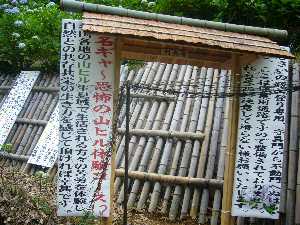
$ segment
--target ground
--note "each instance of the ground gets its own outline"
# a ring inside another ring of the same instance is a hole
[[[0,167],[0,224],[19,225],[23,225],[27,224],[34,225],[58,225],[91,225],[102,224],[90,216],[64,219],[56,217],[56,210],[55,203],[56,189],[53,181],[43,173],[37,173],[33,176],[30,176],[15,169],[4,167]],[[197,223],[189,219],[185,221],[175,222],[170,222],[165,216],[157,214],[151,214],[134,210],[130,210],[128,214],[128,224],[133,225],[196,225]],[[122,225],[122,209],[114,205],[113,225]]]

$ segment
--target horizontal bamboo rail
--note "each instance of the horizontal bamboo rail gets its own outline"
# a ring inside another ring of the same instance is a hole
[[[129,132],[129,134],[137,136],[157,136],[167,138],[176,138],[186,140],[192,139],[195,140],[202,140],[205,136],[205,134],[204,133],[196,132],[198,133],[188,132],[182,132],[172,131],[154,130],[136,129],[130,129]],[[118,133],[123,134],[125,133],[125,129],[123,128],[119,128],[118,131]]]
[[[17,118],[16,121],[16,123],[22,123],[34,125],[46,126],[48,121],[44,120],[31,119],[25,118]]]
[[[204,187],[215,187],[213,188],[221,189],[223,185],[223,180],[210,179],[200,178],[187,177],[168,175],[153,173],[144,172],[136,171],[129,171],[128,174],[129,178],[133,179],[137,179],[139,180],[157,182],[170,184],[177,185],[192,185]],[[1,151],[0,153],[0,157],[25,162],[29,159],[29,156],[22,155],[18,155],[13,153],[9,153]],[[124,169],[116,169],[115,172],[116,177],[124,177],[125,171]]]
[[[140,94],[136,94],[134,93],[130,95],[133,98],[141,98],[153,100],[159,100],[164,101],[162,100],[169,101],[174,101],[176,100],[176,96],[174,95],[158,95]],[[49,92],[53,94],[53,92],[59,92],[59,88],[57,87],[48,87],[36,86],[32,88],[32,90],[37,91],[45,92]],[[5,93],[11,89],[13,87],[10,85],[6,85],[4,86],[0,86],[0,93]]]
[[[15,153],[10,153],[2,151],[0,151],[0,157],[5,158],[3,159],[8,159],[20,161],[24,162],[28,161],[29,157],[29,156],[14,154]]]
[[[147,181],[157,182],[178,185],[192,185],[204,187],[209,187],[222,188],[223,184],[222,180],[211,179],[199,178],[187,177],[168,175],[153,173],[144,172],[136,171],[130,171],[128,172],[129,178],[130,178]],[[115,172],[117,177],[123,177],[125,172],[124,169],[116,169]]]
[[[174,101],[176,100],[176,96],[174,95],[156,95],[140,94],[136,94],[132,93],[131,96],[131,98],[141,98],[153,100],[159,100]]]
[[[58,92],[59,90],[59,88],[57,87],[45,87],[39,86],[35,86],[31,89],[35,91],[50,92]],[[4,86],[0,86],[0,92],[5,92],[11,89],[12,87],[12,85],[6,85]]]

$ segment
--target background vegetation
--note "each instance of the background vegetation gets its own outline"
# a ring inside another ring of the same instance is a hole
[[[37,69],[51,71],[58,71],[59,61],[61,22],[62,18],[80,18],[80,15],[63,12],[59,8],[59,2],[54,2],[46,0],[0,0],[0,71],[17,71],[23,69]],[[300,53],[300,0],[155,0],[84,0],[89,2],[152,12],[210,20],[263,27],[270,27],[280,29],[287,29],[289,33],[289,37],[287,41],[280,44],[289,46],[296,55]]]

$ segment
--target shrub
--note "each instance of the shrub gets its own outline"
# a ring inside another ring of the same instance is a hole
[[[0,42],[2,45],[0,48],[0,70],[13,72],[23,69],[33,69],[37,68],[43,70],[57,70],[59,61],[61,20],[64,18],[78,18],[78,14],[72,14],[61,11],[56,3],[45,0],[0,0]]]

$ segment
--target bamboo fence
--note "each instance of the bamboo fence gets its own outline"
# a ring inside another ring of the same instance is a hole
[[[207,224],[216,225],[220,223],[220,218],[222,202],[222,191],[228,131],[228,98],[218,98],[213,94],[225,92],[229,82],[230,71],[184,65],[168,64],[153,62],[149,62],[136,71],[130,71],[126,65],[121,67],[120,85],[128,81],[134,84],[151,86],[152,90],[146,90],[133,89],[130,105],[130,126],[131,134],[129,148],[129,192],[128,207],[133,207],[146,212],[158,212],[167,215],[171,220],[182,219],[188,216],[197,217],[199,224]],[[59,79],[57,74],[41,74],[35,84],[6,141],[14,145],[11,154],[0,154],[0,165],[13,166],[32,174],[39,170],[45,170],[53,177],[56,173],[55,165],[51,170],[26,163],[28,158],[36,145],[58,101]],[[282,218],[281,224],[300,224],[300,171],[299,148],[299,91],[292,93],[291,108],[291,124],[289,132],[290,142],[289,149],[285,152],[286,169],[283,169],[283,186],[281,206]],[[115,161],[116,167],[116,178],[114,184],[118,204],[122,204],[124,197],[123,187],[124,167],[124,156],[125,102],[121,97],[121,108],[118,120],[118,138],[116,142],[117,149]],[[14,76],[0,74],[0,108],[14,81]],[[155,89],[165,90],[171,90],[183,92],[197,92],[210,93],[212,96],[200,95],[194,97],[187,95],[166,94]],[[293,72],[294,85],[299,86],[299,65],[295,64]],[[236,224],[253,224],[255,220],[247,218],[237,218]],[[271,220],[257,220],[263,224],[277,224]]]

